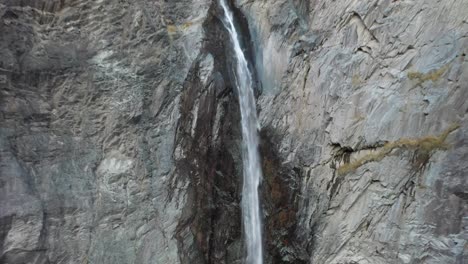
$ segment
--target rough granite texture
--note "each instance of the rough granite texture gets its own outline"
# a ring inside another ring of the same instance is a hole
[[[229,48],[223,46],[223,27],[209,11],[213,7],[210,1],[190,0],[174,2],[160,1],[0,1],[0,71],[2,78],[0,104],[0,263],[201,263],[205,262],[218,263],[217,258],[225,258],[229,248],[232,260],[240,255],[240,246],[227,247],[234,241],[240,241],[241,230],[237,172],[239,156],[238,109],[230,86],[223,56]],[[213,49],[205,39],[211,34],[217,46]]]
[[[277,247],[288,248],[296,242],[297,248],[305,249],[307,262],[317,264],[358,263],[362,264],[399,263],[436,263],[457,264],[468,263],[468,61],[468,2],[461,0],[439,1],[434,0],[422,1],[346,1],[304,0],[294,1],[279,0],[275,1],[244,1],[240,3],[248,19],[255,47],[257,69],[264,85],[259,104],[262,127],[265,134],[273,134],[282,164],[296,169],[300,173],[299,182],[282,188],[300,188],[295,230],[289,229],[289,239]],[[398,147],[381,158],[340,174],[336,171],[346,163],[352,164],[380,153],[386,144],[405,141],[420,142],[416,148]],[[432,147],[429,136],[438,136],[454,124],[460,127],[448,134],[444,148]]]
[[[240,121],[229,40],[219,19],[220,11],[214,0],[23,0],[0,0],[0,263],[148,264],[152,263],[241,263],[244,254],[239,203],[241,196]],[[234,2],[239,27],[256,75],[264,178],[262,186],[266,263],[363,264],[397,264],[401,263],[468,264],[468,64],[468,2],[464,0],[363,0],[247,0]]]

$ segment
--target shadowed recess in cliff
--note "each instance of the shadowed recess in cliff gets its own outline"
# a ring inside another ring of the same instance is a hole
[[[279,146],[277,142],[281,142],[281,136],[276,133],[274,128],[270,127],[263,127],[260,133],[260,149],[264,179],[262,183],[262,195],[263,207],[265,211],[265,246],[266,256],[268,263],[306,263],[309,257],[306,251],[307,245],[301,230],[297,230],[300,193],[301,176],[304,172],[299,168],[289,164],[285,164],[278,152]]]

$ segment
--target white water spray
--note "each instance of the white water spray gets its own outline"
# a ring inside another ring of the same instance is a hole
[[[243,145],[242,149],[243,163],[243,179],[242,202],[242,209],[244,229],[247,249],[247,253],[246,264],[263,264],[263,259],[261,229],[261,223],[259,197],[258,189],[262,174],[258,150],[257,115],[255,99],[252,84],[252,77],[245,55],[242,50],[238,34],[235,27],[232,13],[224,0],[220,0],[221,6],[225,12],[224,24],[230,35],[236,58],[236,83],[238,90],[241,118]]]

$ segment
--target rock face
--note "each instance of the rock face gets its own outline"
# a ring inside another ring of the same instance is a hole
[[[223,263],[217,259],[235,261],[241,254],[239,196],[239,115],[228,71],[226,39],[212,1],[191,0],[174,2],[158,1],[3,1],[1,5],[1,108],[0,263]]]
[[[468,257],[468,173],[467,169],[468,93],[468,25],[467,20],[468,2],[460,0],[448,1],[285,1],[244,1],[242,8],[248,18],[255,49],[257,69],[263,84],[263,93],[258,99],[264,135],[274,135],[273,140],[282,167],[291,169],[280,177],[289,184],[276,187],[284,193],[297,192],[287,205],[274,208],[291,227],[275,235],[285,239],[275,241],[275,246],[285,262],[292,256],[301,256],[299,248],[305,250],[305,260],[309,263],[468,263]],[[267,230],[282,231],[269,222],[267,217]],[[295,212],[294,221],[289,221],[290,208]],[[269,179],[267,168],[265,178]]]
[[[24,1],[2,0],[0,10],[0,263],[242,263],[243,249],[240,209],[241,173],[239,111],[235,92],[230,43],[219,18],[221,13],[216,1],[208,0],[118,0],[34,0]],[[266,263],[371,263],[435,263],[460,264],[468,262],[468,120],[468,2],[463,0],[394,1],[259,0],[235,2],[238,22],[259,81],[258,106],[260,115],[264,180],[262,184]]]

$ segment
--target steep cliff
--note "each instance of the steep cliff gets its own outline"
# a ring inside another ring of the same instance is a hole
[[[311,263],[468,263],[468,181],[468,148],[466,134],[468,130],[468,62],[466,56],[468,49],[468,2],[462,0],[444,1],[364,1],[278,0],[274,1],[242,1],[241,5],[248,19],[255,47],[257,69],[263,84],[263,94],[258,98],[264,138],[277,149],[278,156],[273,165],[291,169],[280,176],[284,184],[277,186],[276,169],[272,173],[275,177],[270,186],[269,163],[265,163],[266,189],[279,190],[288,201],[270,209],[279,216],[267,215],[266,229],[272,232],[283,232],[270,241],[270,252],[286,252],[295,255],[306,254],[305,259]],[[291,225],[285,230],[275,228],[276,219]],[[288,260],[288,254],[282,254],[281,259]],[[286,196],[293,191],[298,193],[292,197]]]
[[[218,4],[212,0],[97,0],[1,0],[0,11],[0,263],[241,263],[244,254],[239,202],[242,176],[240,119],[234,79],[231,45],[221,22]],[[371,1],[281,0],[235,0],[237,22],[256,76],[264,177],[262,188],[266,263],[436,263],[459,264],[468,262],[468,120],[468,2],[463,0],[436,1],[375,0]]]
[[[0,237],[1,263],[219,263],[218,259],[228,259],[230,263],[241,255],[239,195],[239,113],[230,79],[227,42],[213,2],[194,0],[173,2],[161,1],[3,1],[1,5],[1,132]]]

